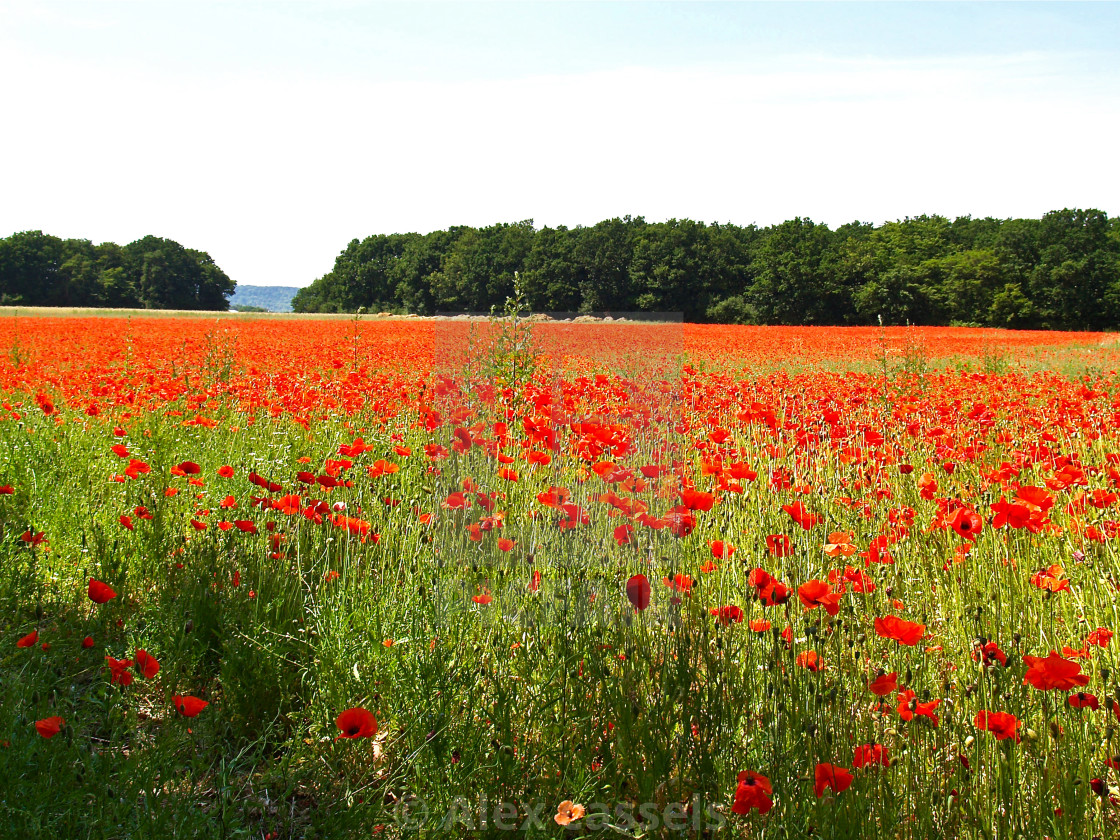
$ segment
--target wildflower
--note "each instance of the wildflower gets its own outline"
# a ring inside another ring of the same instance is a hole
[[[1092,694],[1081,692],[1075,694],[1071,694],[1068,699],[1069,706],[1076,708],[1089,708],[1095,710],[1099,710],[1100,706],[1098,698]]]
[[[738,606],[732,605],[729,605],[718,608],[710,608],[710,614],[717,617],[721,625],[726,626],[734,622],[738,623],[743,621],[743,612]]]
[[[90,578],[87,591],[88,596],[90,600],[97,604],[103,604],[116,597],[117,593],[105,583],[92,578]]]
[[[34,725],[38,733],[45,739],[49,739],[57,735],[65,724],[64,718],[58,716],[54,716],[36,721]]]
[[[16,645],[19,648],[29,648],[35,645],[38,641],[39,636],[37,630],[35,630],[17,640]]]
[[[904,620],[892,615],[889,615],[881,618],[877,617],[874,622],[876,634],[882,637],[894,640],[904,645],[915,646],[925,634],[925,625]]]
[[[886,766],[890,766],[890,761],[887,748],[880,744],[865,744],[856,747],[854,754],[852,763],[854,768],[860,769],[866,766],[877,765]]]
[[[132,683],[133,679],[133,675],[129,669],[134,665],[133,660],[127,659],[118,660],[110,656],[106,656],[105,659],[110,670],[111,678],[111,683],[115,683],[126,687]]]
[[[189,695],[184,696],[177,694],[173,696],[173,705],[180,714],[188,718],[192,718],[198,715],[208,705],[208,702],[196,697]]]
[[[899,690],[898,701],[898,711],[900,718],[904,721],[910,721],[916,716],[923,716],[929,719],[934,727],[938,726],[939,718],[935,711],[942,701],[938,699],[930,701],[917,701],[915,692],[908,689]]]
[[[886,673],[881,674],[874,680],[869,683],[868,688],[874,695],[881,697],[885,696],[897,690],[898,676],[897,672]]]
[[[992,712],[983,710],[978,712],[974,720],[975,725],[979,730],[992,732],[999,741],[1012,738],[1017,742],[1021,741],[1018,731],[1022,724],[1014,715],[1002,712]]]
[[[824,668],[824,664],[815,651],[806,651],[799,654],[796,659],[796,666],[815,672],[819,671]]]
[[[1081,673],[1081,665],[1065,659],[1052,651],[1047,657],[1024,656],[1023,660],[1029,667],[1022,684],[1030,684],[1039,690],[1057,690],[1066,691],[1086,685],[1089,679],[1088,675]]]
[[[753,809],[764,815],[772,809],[772,786],[768,778],[752,771],[742,771],[738,776],[738,784],[735,794],[732,809],[734,814],[746,815]]]
[[[160,671],[160,663],[144,649],[138,649],[135,653],[135,664],[142,675],[147,679],[153,678]]]
[[[1055,593],[1062,591],[1071,591],[1069,579],[1063,579],[1063,570],[1060,564],[1054,564],[1036,572],[1029,581],[1036,587],[1044,591]]]
[[[559,804],[554,820],[558,825],[565,826],[584,817],[586,812],[583,805],[575,803],[571,800],[565,800]]]
[[[648,580],[643,574],[638,574],[630,577],[626,584],[626,590],[627,598],[638,611],[644,610],[649,606],[651,590]]]
[[[805,530],[809,530],[821,521],[821,517],[808,511],[800,501],[798,501],[790,505],[786,505],[782,506],[782,510],[789,514],[792,519]]]
[[[683,574],[677,574],[671,579],[665,576],[663,579],[663,584],[671,589],[676,593],[680,592],[689,595],[691,591],[693,584],[691,577]]]
[[[837,793],[841,793],[849,788],[854,778],[851,772],[845,768],[826,763],[817,763],[814,774],[814,791],[817,798],[821,798],[826,788],[832,787]]]
[[[814,609],[819,606],[824,608],[832,617],[839,613],[839,603],[842,592],[833,590],[830,585],[819,580],[814,579],[809,581],[798,588],[798,595],[803,605],[808,609]]]
[[[336,718],[335,723],[340,732],[336,739],[344,738],[351,739],[375,736],[378,730],[378,724],[373,714],[364,708],[354,707],[344,711]]]
[[[966,507],[959,507],[950,520],[949,525],[959,536],[970,541],[975,541],[983,527],[983,521],[978,514]]]

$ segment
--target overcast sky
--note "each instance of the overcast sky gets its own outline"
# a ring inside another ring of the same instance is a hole
[[[1112,3],[613,3],[105,2],[0,2],[0,162],[0,237],[22,229],[123,244],[150,233],[205,251],[239,283],[303,286],[329,270],[349,240],[369,235],[534,219],[537,225],[587,225],[621,214],[765,225],[802,215],[834,227],[855,220],[877,223],[923,213],[1030,218],[1061,207],[1092,207],[1120,215],[1120,4]]]

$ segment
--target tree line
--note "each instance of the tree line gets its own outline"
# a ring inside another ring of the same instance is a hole
[[[207,253],[187,248],[172,240],[148,236],[123,246],[108,242],[97,245],[88,240],[64,239],[37,231],[24,231],[0,240],[0,305],[211,310],[225,311],[236,284],[215,264]]]
[[[295,312],[395,311],[428,314],[444,311],[489,311],[514,293],[515,277],[530,309],[541,312],[682,312],[686,321],[799,325],[919,324],[1087,330],[1107,329],[1120,325],[1120,221],[1098,210],[1062,209],[1034,219],[916,217],[879,225],[855,222],[834,229],[801,217],[768,227],[710,224],[684,219],[651,224],[640,217],[613,218],[588,227],[534,227],[532,220],[477,228],[461,226],[429,233],[378,235],[351,241],[329,272],[295,294]]]

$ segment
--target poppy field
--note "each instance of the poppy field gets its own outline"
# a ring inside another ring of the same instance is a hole
[[[793,328],[514,320],[34,317],[6,316],[0,356],[0,824],[2,837],[431,837],[1100,838],[1120,835],[1120,676],[1117,672],[1120,514],[1120,344],[1113,335],[939,328]]]

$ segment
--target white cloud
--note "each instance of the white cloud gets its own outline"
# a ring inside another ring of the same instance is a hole
[[[0,53],[0,76],[25,80],[6,92],[7,127],[0,135],[0,154],[6,162],[0,234],[37,227],[59,235],[126,242],[151,232],[209,252],[231,277],[242,283],[304,285],[326,271],[349,239],[370,234],[534,218],[538,224],[588,224],[620,214],[768,224],[801,215],[834,225],[857,219],[877,222],[919,213],[1032,216],[1063,206],[1094,206],[1115,214],[1120,170],[1104,143],[1120,134],[1120,87],[1103,83],[1091,87],[1066,74],[1059,58],[1036,54],[967,60],[841,61],[807,55],[766,71],[710,67],[678,72],[637,68],[602,73],[482,82],[399,82],[327,81],[257,75],[192,77],[56,63],[8,44]]]

